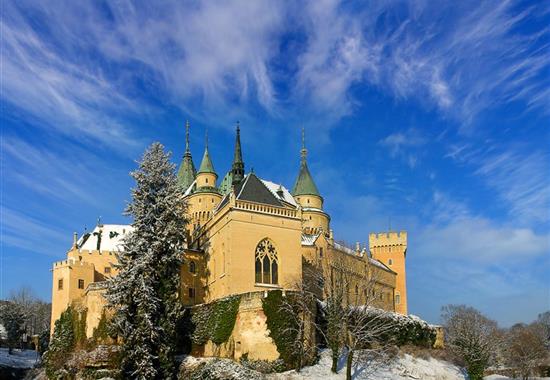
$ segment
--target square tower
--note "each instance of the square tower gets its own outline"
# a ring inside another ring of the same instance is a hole
[[[406,271],[407,235],[406,231],[395,232],[394,231],[379,233],[373,233],[369,234],[369,248],[373,258],[378,260],[385,264],[392,270],[397,273],[395,295],[394,294],[395,309],[397,312],[405,315],[408,313],[407,304]]]

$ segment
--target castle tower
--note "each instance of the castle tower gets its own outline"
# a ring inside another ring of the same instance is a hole
[[[293,189],[292,194],[298,204],[302,207],[303,225],[305,231],[315,233],[324,232],[329,233],[329,224],[330,218],[323,210],[323,200],[313,179],[307,165],[307,150],[305,147],[305,133],[302,128],[302,139],[301,162],[298,176]]]
[[[217,207],[222,197],[216,185],[217,177],[209,152],[208,145],[208,137],[206,134],[205,139],[205,149],[201,163],[195,179],[195,185],[190,191],[187,199],[188,203],[188,212],[192,222],[190,225],[190,233],[202,226],[212,217],[214,209]]]
[[[178,172],[178,182],[181,187],[184,191],[188,189],[191,185],[195,179],[196,173],[195,167],[192,158],[190,149],[189,136],[189,121],[186,121],[186,148]]]
[[[232,185],[235,185],[239,183],[243,180],[245,171],[245,167],[244,162],[242,158],[242,152],[240,138],[240,127],[239,122],[237,122],[236,131],[236,140],[234,154],[234,159],[231,170],[232,174]]]
[[[196,180],[197,188],[216,188],[217,175],[214,169],[212,161],[209,155],[208,146],[208,137],[206,134],[205,141],[205,149],[203,157],[201,164],[197,173]]]
[[[395,308],[397,312],[405,315],[408,313],[407,302],[406,273],[407,231],[396,232],[392,231],[381,233],[373,233],[369,234],[369,248],[373,258],[378,260],[385,264],[392,270],[397,273],[395,294],[394,296]]]

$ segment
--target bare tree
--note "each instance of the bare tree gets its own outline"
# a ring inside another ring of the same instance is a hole
[[[343,269],[341,276],[344,284],[348,287],[345,292],[352,295],[353,302],[347,303],[344,307],[344,322],[346,327],[345,344],[348,355],[346,363],[346,380],[352,380],[352,368],[355,363],[356,368],[362,366],[364,370],[374,370],[377,363],[381,363],[383,359],[388,357],[393,346],[388,339],[388,334],[393,327],[388,321],[388,312],[380,308],[380,296],[381,292],[380,283],[381,272],[371,264],[367,268],[367,276],[357,281],[352,278],[357,275]]]
[[[535,375],[536,369],[547,356],[548,353],[545,347],[545,330],[543,325],[537,322],[528,325],[520,324],[515,325],[508,330],[505,340],[505,355],[507,364],[519,372],[522,379],[528,379],[530,375]]]
[[[483,373],[489,362],[491,356],[498,344],[497,337],[497,323],[487,318],[474,308],[463,305],[449,305],[442,308],[442,317],[446,333],[447,347],[464,362],[471,380],[481,380],[483,377]]]
[[[30,287],[25,286],[13,291],[10,294],[9,300],[18,306],[24,317],[24,333],[30,336],[35,335],[39,335],[50,330],[51,304],[45,302],[37,298],[33,290]]]
[[[332,354],[332,372],[337,372],[338,360],[345,347],[347,351],[346,374],[347,379],[351,379],[353,366],[358,367],[363,365],[364,369],[373,369],[375,363],[389,352],[390,343],[387,339],[388,333],[392,327],[387,321],[387,312],[381,309],[381,289],[384,282],[382,270],[376,266],[366,257],[359,258],[342,252],[329,250],[326,256],[317,263],[317,267],[323,268],[322,286],[324,313],[326,324],[323,334]],[[366,260],[367,264],[357,262],[353,260]]]

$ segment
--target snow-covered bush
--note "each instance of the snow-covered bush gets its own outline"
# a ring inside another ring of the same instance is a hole
[[[215,359],[202,361],[191,366],[184,362],[181,368],[177,379],[184,380],[239,380],[244,379],[259,380],[263,378],[262,374],[258,372],[245,367],[229,359],[219,359]]]

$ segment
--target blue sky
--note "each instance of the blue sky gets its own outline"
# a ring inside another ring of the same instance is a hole
[[[298,172],[301,127],[306,129],[310,169],[324,198],[338,240],[367,242],[368,233],[394,228],[409,231],[408,278],[410,312],[437,323],[442,304],[469,303],[504,325],[531,320],[550,307],[550,8],[543,2],[491,1],[384,2],[282,2],[64,2],[3,2],[1,26],[1,103],[2,257],[0,298],[21,285],[29,285],[44,299],[51,297],[51,262],[65,257],[73,232],[93,228],[99,215],[104,223],[127,223],[122,214],[132,183],[128,174],[146,146],[156,140],[163,142],[178,163],[184,151],[184,120],[190,119],[192,151],[196,166],[202,155],[207,128],[214,165],[221,177],[231,164],[235,121],[240,119],[245,163],[260,176],[291,187]]]

